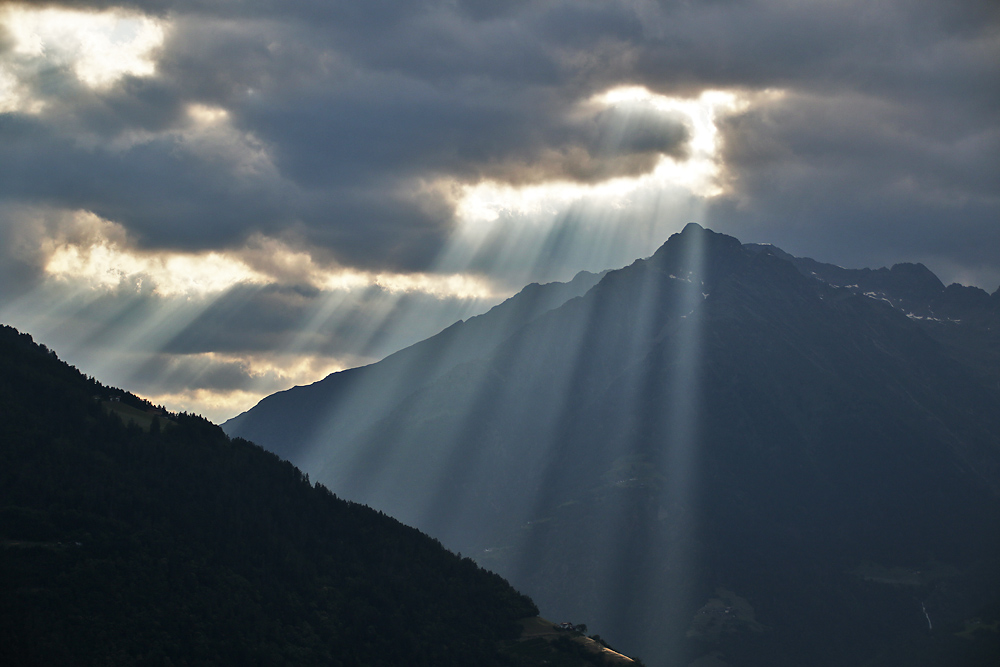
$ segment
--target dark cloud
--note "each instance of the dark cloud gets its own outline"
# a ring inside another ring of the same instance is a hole
[[[281,101],[281,107],[253,108],[247,121],[276,147],[281,170],[303,187],[317,188],[334,183],[364,183],[390,174],[398,177],[439,174],[470,182],[488,177],[520,184],[565,178],[587,182],[648,171],[660,154],[684,156],[689,133],[681,120],[643,112],[629,117],[606,110],[581,119],[572,116],[546,91],[515,91],[496,99],[469,96],[462,90],[441,91],[412,80],[384,81],[368,90],[352,90],[342,97],[326,94],[312,98]]]
[[[142,241],[162,247],[209,247],[244,237],[248,228],[267,227],[285,220],[281,184],[258,178],[253,174],[233,174],[231,167],[180,149],[174,137],[162,137],[119,148],[96,139],[94,146],[37,119],[0,116],[0,195],[10,199],[90,210],[105,218],[125,224]]]
[[[510,21],[497,28],[491,20],[479,33],[462,17],[441,11],[422,12],[409,23],[390,21],[369,34],[325,24],[321,30],[294,16],[283,22],[267,17],[238,22],[231,19],[176,16],[158,58],[157,78],[128,77],[109,90],[90,91],[65,69],[34,85],[49,106],[40,118],[11,118],[2,127],[9,174],[0,190],[8,198],[88,209],[125,225],[145,247],[206,248],[238,244],[255,230],[275,234],[294,226],[306,240],[328,247],[341,262],[366,267],[380,265],[397,270],[428,267],[446,240],[451,224],[450,205],[413,194],[412,180],[440,174],[469,182],[488,177],[522,184],[562,178],[588,182],[649,171],[660,154],[683,155],[688,134],[681,121],[647,114],[622,119],[609,112],[570,117],[579,101],[550,86],[522,86],[539,75],[538,63],[505,64],[503,53],[522,59],[532,48],[518,48],[517,39],[541,45],[539,37]],[[191,129],[186,104],[217,105],[228,110],[236,134],[183,137]],[[429,52],[456,68],[443,83],[439,63],[420,61]],[[256,150],[268,164],[246,167]],[[130,140],[130,133],[161,133]],[[500,80],[511,73],[517,85]]]
[[[13,34],[0,28],[0,67],[16,76],[25,96],[0,116],[0,309],[86,371],[153,396],[173,392],[281,389],[289,380],[268,364],[283,354],[358,361],[386,354],[492,305],[484,300],[390,293],[379,287],[338,295],[300,284],[308,271],[289,268],[277,286],[238,285],[218,295],[165,298],[137,279],[105,293],[69,300],[70,284],[43,278],[53,240],[89,243],[108,230],[73,221],[72,211],[87,210],[121,226],[112,229],[121,248],[190,250],[237,249],[247,258],[262,235],[311,254],[314,264],[351,266],[376,271],[477,271],[514,290],[528,280],[567,279],[578,269],[601,270],[650,252],[691,218],[747,241],[772,242],[791,252],[854,267],[922,260],[944,279],[978,283],[992,292],[1000,278],[1000,6],[995,0],[915,0],[799,2],[788,0],[431,0],[234,0],[62,0],[49,7],[132,10],[162,19],[164,43],[153,52],[155,75],[121,77],[105,88],[82,84],[66,59],[30,57],[19,51]],[[436,182],[471,185],[489,179],[517,186],[560,180],[584,185],[649,172],[664,154],[681,161],[696,153],[689,119],[634,103],[602,108],[591,98],[618,86],[643,86],[664,95],[696,98],[707,89],[738,91],[748,105],[718,118],[723,195],[702,201],[677,185],[638,191],[619,201],[574,203],[541,222],[508,210],[451,264],[437,265],[454,232],[455,194]],[[28,112],[24,99],[45,104]]]
[[[50,3],[67,7],[125,7],[158,15],[170,23],[153,78],[125,77],[105,91],[86,90],[65,67],[37,71],[27,84],[49,105],[39,117],[0,117],[0,198],[88,209],[124,225],[147,247],[202,248],[236,246],[253,233],[294,234],[348,264],[404,270],[430,267],[453,229],[451,201],[415,187],[439,176],[470,184],[488,178],[521,185],[556,179],[587,183],[648,172],[662,155],[684,158],[691,132],[678,117],[597,109],[581,112],[588,97],[617,85],[643,85],[667,94],[695,95],[708,88],[788,91],[783,98],[764,98],[723,124],[726,182],[734,189],[712,206],[713,224],[776,234],[773,240],[791,239],[807,253],[851,256],[840,230],[855,229],[886,252],[947,253],[957,265],[964,251],[977,262],[1000,262],[982,247],[996,218],[998,110],[1000,106],[1000,9],[988,0],[796,3],[778,0],[737,2],[611,2],[556,0],[544,2],[401,2],[140,0]],[[228,130],[193,132],[188,110],[193,103],[227,110]],[[857,248],[857,262],[878,254]]]
[[[178,393],[191,390],[204,389],[223,392],[244,389],[254,385],[256,379],[249,364],[241,360],[213,360],[202,357],[187,358],[182,356],[163,354],[156,354],[135,371],[130,379],[134,385],[145,385],[157,393]],[[276,391],[282,388],[280,379],[264,377],[264,391]],[[155,383],[149,382],[149,378],[155,378]]]
[[[42,279],[42,271],[36,260],[38,252],[37,248],[26,249],[22,247],[17,232],[17,226],[5,215],[6,211],[0,210],[0,246],[6,249],[6,256],[0,262],[0,302],[12,302],[28,294],[33,286]]]
[[[348,294],[321,293],[306,288],[256,287],[244,286],[229,290],[162,346],[163,352],[170,355],[196,355],[212,351],[231,354],[280,352],[295,346],[296,334],[323,305],[324,300],[334,299],[338,305],[325,321],[318,323],[308,340],[297,344],[296,353],[314,356],[376,359],[435,334],[450,323],[483,312],[493,305],[492,301],[456,298],[443,299],[420,293],[391,293],[380,287],[374,286]]]
[[[722,127],[725,161],[732,192],[714,203],[710,222],[746,240],[774,242],[793,252],[852,266],[884,266],[900,261],[925,261],[945,279],[981,280],[992,292],[1000,263],[1000,128],[950,122],[955,117],[947,103],[929,104],[920,108],[868,96],[843,96],[835,98],[813,97],[781,99],[730,119]]]

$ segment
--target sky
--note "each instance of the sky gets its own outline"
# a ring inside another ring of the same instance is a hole
[[[219,422],[253,406],[261,396],[372,361],[491,307],[528,283],[570,279],[579,271],[615,268],[648,255],[688,222],[850,268],[922,261],[943,279],[995,291],[1000,283],[1000,4],[990,0],[675,0],[458,0],[341,2],[337,0],[67,0],[63,2],[0,3],[0,321],[29,332],[82,371],[175,410],[195,411]]]

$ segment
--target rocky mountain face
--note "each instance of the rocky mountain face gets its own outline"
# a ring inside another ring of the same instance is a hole
[[[602,276],[584,276],[565,286],[534,286],[490,312],[381,362],[274,396],[224,426],[293,458],[340,495],[371,505],[427,532],[503,575],[532,596],[548,616],[575,614],[625,651],[661,665],[942,664],[991,664],[1000,646],[995,623],[1000,515],[1000,387],[994,367],[997,296],[944,286],[919,264],[856,272],[797,258],[690,225],[648,258]]]
[[[750,251],[771,253],[788,260],[805,275],[830,285],[886,302],[918,323],[928,335],[945,345],[949,354],[962,362],[992,388],[1000,390],[1000,288],[991,294],[979,288],[954,283],[946,287],[933,273],[921,264],[901,263],[890,268],[872,269],[847,269],[806,258],[796,258],[772,246],[748,245]]]

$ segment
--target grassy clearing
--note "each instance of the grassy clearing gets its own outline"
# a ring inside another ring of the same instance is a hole
[[[162,427],[168,424],[176,424],[164,415],[146,411],[126,404],[118,401],[108,401],[106,400],[101,402],[105,410],[110,413],[118,415],[126,425],[134,424],[144,431],[149,432],[152,426],[154,419],[158,419]]]
[[[563,641],[570,641],[582,647],[596,658],[599,664],[610,665],[637,665],[636,661],[609,648],[604,646],[596,641],[579,633],[559,628],[555,623],[541,617],[521,618],[522,633],[517,646],[512,652],[524,655],[531,655],[535,657],[543,657],[552,650],[550,644]]]

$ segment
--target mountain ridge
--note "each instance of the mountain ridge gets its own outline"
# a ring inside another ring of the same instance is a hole
[[[917,263],[899,263],[889,268],[871,269],[849,269],[804,258],[795,257],[773,246],[746,244],[750,250],[774,254],[792,263],[801,273],[824,283],[875,299],[882,300],[921,324],[925,332],[948,348],[949,354],[974,371],[991,386],[1000,391],[1000,287],[991,294],[980,288],[953,283],[946,286],[924,265]]]
[[[404,398],[404,392],[413,390],[412,385],[432,380],[440,370],[474,357],[482,348],[497,344],[516,329],[553,306],[586,292],[605,275],[581,271],[568,283],[530,284],[485,314],[454,323],[434,336],[395,353],[376,363],[334,373],[310,385],[311,391],[303,392],[297,387],[270,395],[253,408],[225,422],[222,427],[231,435],[254,431],[262,445],[294,463],[304,462],[302,451],[287,448],[286,442],[321,438],[324,425],[309,422],[320,406],[328,410],[350,392],[355,392],[358,397],[338,409],[358,415],[385,408]],[[270,417],[256,417],[260,412],[269,413],[273,411],[294,411],[302,417],[275,429],[269,428]],[[383,376],[391,376],[399,390],[387,396],[382,395]],[[370,386],[379,386],[373,393]]]
[[[996,595],[996,527],[1000,513],[1000,399],[982,368],[974,372],[919,321],[880,299],[817,280],[778,255],[747,248],[732,238],[690,224],[649,257],[606,274],[592,289],[533,319],[479,358],[446,369],[346,438],[329,428],[326,441],[311,443],[315,475],[340,492],[391,512],[497,569],[534,595],[543,610],[584,609],[613,642],[658,664],[683,664],[715,653],[740,665],[825,664],[863,663],[918,664],[941,651],[961,653],[944,634],[921,638],[921,604],[859,575],[870,563],[935,571],[939,562],[958,572],[947,584],[924,576],[916,590],[938,623],[962,623]],[[714,600],[748,601],[743,616],[713,619]],[[849,647],[836,640],[832,630],[853,638]]]

